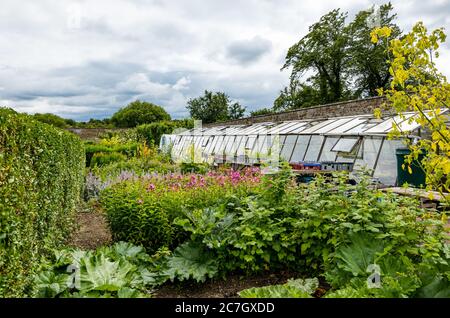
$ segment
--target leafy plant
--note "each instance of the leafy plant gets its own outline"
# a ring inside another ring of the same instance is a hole
[[[252,288],[244,290],[238,293],[240,297],[245,298],[312,298],[311,294],[313,294],[318,287],[319,283],[317,278],[310,279],[302,279],[288,280],[287,284],[279,285],[275,285],[256,288]]]
[[[41,272],[35,278],[35,285],[38,290],[38,297],[117,297],[122,298],[149,297],[151,289],[167,280],[167,276],[163,276],[160,272],[163,260],[167,253],[163,253],[164,257],[157,254],[153,257],[149,256],[142,247],[120,242],[110,247],[103,247],[94,252],[87,252],[79,250],[66,250],[56,251],[53,261]],[[74,273],[68,273],[71,269]]]
[[[187,242],[176,248],[172,255],[168,258],[167,265],[168,269],[163,273],[166,275],[173,281],[175,278],[181,281],[191,279],[193,279],[198,282],[204,282],[208,278],[214,278],[218,273],[218,263],[213,252],[207,249],[204,245],[192,242]]]
[[[70,133],[33,119],[34,117],[17,113],[10,109],[0,108],[0,247],[0,297],[20,297],[33,295],[32,278],[38,269],[41,259],[46,257],[51,249],[62,245],[73,228],[73,214],[82,194],[84,166],[84,149],[81,140],[76,136]]]

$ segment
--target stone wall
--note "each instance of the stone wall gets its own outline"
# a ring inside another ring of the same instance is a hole
[[[375,108],[380,108],[385,100],[383,97],[372,97],[370,98],[340,102],[316,106],[289,111],[273,114],[255,116],[229,121],[202,125],[205,127],[209,127],[227,125],[242,125],[265,122],[279,122],[292,120],[313,119],[324,119],[336,117],[367,114],[373,114]]]

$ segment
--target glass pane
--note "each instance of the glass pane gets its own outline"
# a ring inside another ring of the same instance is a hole
[[[345,124],[352,120],[351,118],[344,118],[340,119],[337,119],[328,125],[321,128],[315,131],[315,133],[326,133],[331,131],[336,128]]]
[[[338,141],[332,149],[331,151],[340,152],[351,152],[357,143],[359,139],[360,138],[349,138],[343,137]]]
[[[267,140],[268,136],[266,135],[260,135],[257,142],[257,150],[261,155],[266,154],[268,148],[267,145]]]
[[[282,147],[281,153],[280,155],[283,160],[290,161],[290,158],[296,142],[297,136],[295,135],[290,135],[288,136],[287,136]]]
[[[330,132],[329,133],[337,134],[339,133],[343,133],[367,121],[367,118],[355,118],[350,121],[342,125],[338,126],[335,128]]]
[[[355,162],[354,170],[360,170],[364,168],[367,169],[373,169],[379,149],[381,145],[381,138],[364,137],[362,144],[359,151],[358,157]]]
[[[244,155],[245,151],[245,145],[247,141],[248,137],[246,136],[242,136],[241,140],[237,148],[237,155]]]
[[[228,144],[232,143],[232,136],[225,136],[225,137],[222,149],[223,149],[224,152],[226,148],[228,145]]]
[[[237,136],[233,144],[233,148],[232,149],[233,155],[235,155],[238,148],[240,144],[242,139],[243,139],[243,136]]]
[[[309,122],[301,122],[303,123],[298,123],[295,125],[291,127],[288,127],[290,128],[284,131],[287,133],[297,133],[301,132],[307,128],[308,126],[309,128]]]
[[[225,153],[228,155],[230,155],[232,153],[233,145],[234,147],[235,136],[230,136],[229,142],[228,143],[225,149]]]
[[[283,144],[284,144],[286,137],[285,135],[279,136],[281,135],[273,135],[269,140],[270,147],[269,153],[270,151],[271,156],[277,156],[279,155]]]
[[[298,139],[297,139],[295,147],[291,160],[293,162],[298,162],[303,161],[303,160],[307,146],[311,137],[310,135],[299,135]]]
[[[215,144],[214,148],[212,152],[215,154],[217,154],[219,151],[220,145],[222,144],[224,137],[225,136],[218,136],[217,141]]]
[[[336,155],[336,153],[331,151],[332,148],[336,143],[338,141],[338,137],[326,137],[323,149],[322,148],[322,152],[320,156],[320,161],[335,161]]]
[[[374,177],[379,179],[383,184],[388,185],[395,185],[397,174],[397,168],[396,149],[401,148],[405,146],[401,140],[385,140],[383,144],[377,166],[375,170]]]
[[[318,156],[324,140],[324,137],[319,135],[313,135],[311,138],[309,146],[307,151],[305,157],[304,161],[310,161],[315,162],[318,160]]]
[[[246,149],[252,150],[256,139],[256,136],[251,136],[249,137],[248,137],[246,145]]]
[[[303,133],[305,133],[305,134],[314,132],[319,129],[330,124],[331,123],[332,123],[336,120],[327,120],[320,122],[316,122],[310,127],[304,130]]]

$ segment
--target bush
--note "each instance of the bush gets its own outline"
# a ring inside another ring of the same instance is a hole
[[[87,143],[85,148],[86,158],[86,167],[91,167],[91,161],[93,157],[96,153],[110,153],[114,152],[116,153],[120,153],[127,156],[127,157],[131,157],[135,155],[137,150],[138,144],[136,143],[130,143],[119,145],[114,146],[110,146],[98,144],[91,144]]]
[[[182,121],[165,121],[142,125],[136,127],[137,138],[142,141],[146,141],[150,145],[154,145],[158,146],[162,135],[165,134],[172,134],[175,129],[180,128],[192,128],[191,122],[186,120]]]
[[[135,127],[139,125],[149,123],[167,120],[171,119],[169,114],[160,106],[154,105],[154,104],[137,100],[131,103],[118,111],[112,116],[111,121],[117,126],[115,127],[130,128]]]
[[[124,161],[128,158],[126,156],[118,152],[111,152],[107,153],[99,152],[100,153],[95,153],[92,158],[90,164],[91,167],[98,166],[103,166],[116,162]]]
[[[0,297],[14,297],[29,296],[33,294],[31,279],[39,266],[39,261],[51,249],[61,244],[72,229],[74,209],[80,198],[83,185],[84,149],[82,142],[77,136],[43,123],[33,120],[31,116],[19,114],[9,109],[1,108],[0,113],[0,227]]]
[[[49,113],[42,114],[38,113],[37,113],[33,115],[33,119],[34,119],[41,122],[52,125],[59,128],[66,128],[68,125],[66,120],[65,119],[53,114]]]
[[[133,242],[133,244],[144,245],[149,252],[154,252],[163,246],[167,246],[171,244],[172,236],[172,231],[166,211],[162,210],[157,201],[152,200],[147,197],[142,195],[142,190],[140,187],[126,183],[120,183],[114,186],[113,190],[106,190],[102,197],[102,203],[106,210],[114,241],[122,241]]]

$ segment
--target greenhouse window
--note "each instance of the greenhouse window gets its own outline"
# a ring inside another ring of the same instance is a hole
[[[359,140],[359,138],[340,138],[338,142],[332,147],[331,151],[336,152],[340,152],[351,153],[357,144]]]

